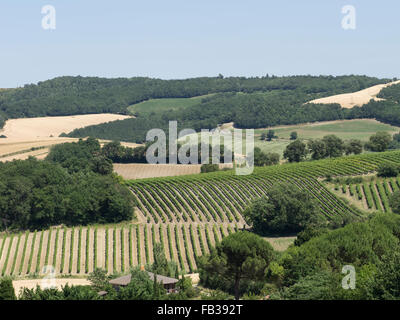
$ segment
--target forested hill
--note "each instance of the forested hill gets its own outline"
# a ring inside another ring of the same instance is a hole
[[[0,128],[6,119],[23,117],[56,116],[109,112],[116,113],[127,113],[127,106],[146,100],[157,98],[182,98],[198,96],[212,93],[235,92],[251,93],[258,92],[268,92],[276,90],[293,91],[318,97],[360,90],[373,85],[388,82],[388,79],[380,79],[363,76],[321,76],[317,77],[307,76],[276,77],[270,76],[249,78],[241,77],[207,77],[182,80],[164,80],[139,77],[133,78],[121,78],[111,79],[92,77],[61,77],[11,90],[0,91]]]
[[[395,99],[395,93],[400,91],[400,85],[390,87],[390,91],[383,90],[382,94],[387,101],[371,102],[364,106],[347,109],[342,108],[337,104],[306,104],[317,96],[328,95],[329,91],[333,92],[338,90],[331,81],[321,77],[318,82],[320,89],[325,87],[325,91],[317,92],[316,87],[307,87],[305,79],[303,85],[294,89],[284,88],[265,91],[245,92],[234,92],[218,93],[204,98],[197,104],[178,110],[166,110],[132,119],[98,125],[76,130],[68,135],[72,137],[78,137],[93,136],[99,138],[126,141],[143,142],[148,130],[154,128],[160,128],[164,130],[168,129],[168,120],[178,120],[179,129],[190,128],[197,130],[214,128],[223,123],[233,122],[236,128],[261,128],[271,126],[297,124],[308,122],[363,118],[375,118],[384,122],[400,126],[400,105]]]

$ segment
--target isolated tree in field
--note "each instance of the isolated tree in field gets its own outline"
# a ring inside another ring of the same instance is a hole
[[[256,281],[262,281],[265,277],[266,270],[274,256],[274,252],[272,246],[266,241],[260,237],[252,233],[245,231],[239,231],[223,239],[211,253],[211,254],[203,259],[200,264],[201,273],[213,276],[218,276],[234,283],[234,291],[235,299],[238,300],[240,293],[240,284],[241,280],[248,279]]]
[[[14,289],[11,278],[3,278],[1,279],[0,280],[0,300],[16,300],[16,297]]]
[[[326,147],[326,156],[329,157],[339,157],[343,155],[344,149],[344,143],[341,139],[334,135],[328,135],[323,137],[322,141],[325,143]]]
[[[267,137],[267,136],[265,132],[264,131],[261,135],[260,140],[265,141]]]
[[[298,136],[297,132],[293,131],[295,132],[291,132],[290,135],[290,140],[295,140],[299,137]]]
[[[299,162],[303,160],[306,157],[307,153],[306,145],[299,140],[296,140],[288,145],[285,150],[284,153],[284,158],[289,160],[287,161],[291,162]]]
[[[351,140],[345,144],[345,151],[346,155],[354,154],[358,154],[362,153],[363,149],[363,145],[361,141],[359,140],[353,139]]]
[[[318,139],[319,140],[312,140],[308,142],[308,147],[310,151],[312,159],[317,160],[325,158],[327,155],[327,149],[326,145],[323,141]]]
[[[271,141],[275,136],[275,134],[274,130],[268,130],[267,135],[267,141]]]
[[[319,210],[312,196],[306,191],[289,184],[278,183],[272,186],[268,191],[266,196],[254,200],[249,207],[245,210],[243,214],[246,221],[252,227],[254,232],[261,235],[280,235],[296,233],[304,230],[307,226],[314,225],[318,225],[320,221]]]
[[[365,146],[366,149],[376,152],[382,152],[388,149],[390,143],[392,139],[392,138],[389,133],[385,132],[377,132],[377,133],[371,136],[370,137],[369,142],[366,143]]]

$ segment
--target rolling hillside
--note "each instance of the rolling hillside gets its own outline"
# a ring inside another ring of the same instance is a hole
[[[24,276],[41,272],[42,267],[49,264],[55,266],[57,274],[84,275],[99,267],[106,269],[110,273],[128,271],[130,266],[141,265],[153,262],[152,249],[155,243],[160,242],[164,247],[167,259],[177,261],[181,270],[188,272],[196,270],[196,257],[206,253],[222,238],[244,226],[245,222],[241,214],[250,200],[267,194],[269,188],[273,183],[281,181],[292,183],[309,191],[319,204],[321,214],[328,220],[333,220],[339,223],[347,219],[361,219],[366,213],[349,206],[325,186],[319,180],[327,174],[334,176],[363,175],[373,172],[380,163],[393,163],[400,164],[400,151],[362,155],[261,168],[257,168],[251,176],[236,176],[231,172],[223,172],[181,177],[144,179],[126,182],[137,199],[139,204],[136,212],[139,221],[135,224],[127,223],[113,225],[67,228],[54,228],[47,230],[14,234],[1,234],[0,239],[0,274],[7,275]],[[399,186],[396,180],[389,180],[382,185],[378,184],[375,191],[382,199],[380,203],[385,208],[384,192],[390,192]]]

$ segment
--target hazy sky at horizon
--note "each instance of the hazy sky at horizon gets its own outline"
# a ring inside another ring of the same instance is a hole
[[[395,0],[374,1],[370,0],[306,0],[302,1],[296,0],[197,0],[148,0],[144,1],[128,0],[105,1],[101,0],[1,0],[0,5],[0,88],[20,86],[64,75],[115,77],[149,76],[165,79],[223,75],[228,76],[261,76],[266,74],[285,75],[308,74],[316,75],[323,74],[363,74],[380,77],[400,77],[399,53],[400,49],[400,2]],[[44,5],[53,5],[56,10],[56,30],[43,30],[41,25],[42,15],[41,10]],[[343,16],[341,10],[344,5],[353,5],[356,9],[356,30],[343,30],[341,24]]]

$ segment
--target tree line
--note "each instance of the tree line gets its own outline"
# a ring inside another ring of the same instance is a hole
[[[393,137],[387,132],[378,132],[370,137],[369,141],[364,143],[360,140],[354,139],[350,139],[349,141],[345,142],[335,135],[327,135],[320,139],[312,139],[305,143],[298,139],[289,144],[284,151],[284,158],[291,162],[299,162],[305,160],[310,155],[312,160],[318,160],[326,158],[340,157],[344,154],[348,155],[353,154],[358,154],[362,153],[364,149],[373,152],[382,152],[391,149],[397,149],[400,145],[399,141],[400,137],[400,134],[394,134]]]

